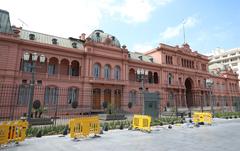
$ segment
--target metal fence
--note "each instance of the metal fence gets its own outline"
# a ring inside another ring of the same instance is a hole
[[[32,109],[31,117],[34,119],[42,118],[47,118],[52,119],[56,122],[66,120],[72,117],[102,113],[110,110],[108,106],[105,110],[103,106],[104,99],[109,98],[120,101],[117,107],[112,105],[110,109],[113,112],[128,114],[137,113],[142,114],[143,101],[148,101],[153,99],[151,98],[146,98],[141,91],[132,93],[132,92],[121,93],[119,100],[113,96],[100,96],[99,109],[94,108],[94,100],[97,96],[92,89],[81,90],[77,88],[69,88],[45,87],[37,84],[34,88],[34,93],[33,102],[37,100],[41,101],[41,107],[37,109]],[[220,96],[205,94],[207,95],[199,95],[191,94],[190,99],[185,94],[161,93],[157,104],[153,104],[149,103],[144,107],[149,109],[153,108],[159,110],[160,115],[166,112],[173,112],[177,113],[181,112],[202,111],[223,112],[227,112],[240,111],[240,96]],[[26,117],[28,112],[28,103],[30,99],[30,85],[12,85],[0,84],[0,121],[19,119],[22,117]],[[78,102],[77,106],[73,109],[73,102]],[[110,94],[118,96],[116,92]]]

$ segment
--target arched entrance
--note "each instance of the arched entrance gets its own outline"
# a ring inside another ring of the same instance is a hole
[[[191,78],[187,78],[185,81],[186,96],[186,101],[188,109],[189,108],[193,106],[193,97],[192,92],[193,82]]]

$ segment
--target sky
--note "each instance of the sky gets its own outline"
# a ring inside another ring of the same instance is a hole
[[[129,51],[134,51],[143,52],[157,47],[159,43],[163,43],[174,46],[184,44],[184,30],[185,32],[185,40],[190,46],[192,50],[207,55],[211,54],[212,50],[219,48],[228,49],[240,47],[240,40],[239,36],[240,30],[240,1],[236,0],[0,0],[0,9],[7,10],[10,14],[11,25],[21,26],[25,29],[48,34],[67,38],[72,37],[78,38],[82,33],[91,34],[92,31],[99,29],[116,37],[122,45],[125,44]]]

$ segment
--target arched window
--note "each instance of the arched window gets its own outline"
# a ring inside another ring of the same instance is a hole
[[[72,88],[68,88],[68,101],[67,99],[69,105],[70,104],[73,102],[78,101],[78,97],[79,89],[74,87],[70,87]]]
[[[70,65],[69,60],[65,59],[62,59],[60,63],[60,71],[59,71],[61,75],[69,75],[69,70],[70,72],[69,67],[69,63]]]
[[[129,92],[129,102],[133,102],[131,103],[136,104],[136,91],[133,90]]]
[[[134,69],[130,69],[129,72],[129,81],[136,81],[136,77],[135,70]]]
[[[57,74],[58,70],[57,72],[58,64],[58,59],[54,57],[49,59],[48,70],[48,74],[51,75]]]
[[[154,72],[154,83],[157,84],[158,84],[158,73],[156,72]]]
[[[93,75],[94,79],[99,79],[100,75],[100,65],[98,64],[94,64],[93,71]]]
[[[54,86],[47,86],[45,90],[45,96],[44,99],[45,97],[44,102],[46,105],[52,105],[57,103],[58,97],[58,88]]]
[[[173,77],[172,73],[169,73],[168,76],[168,84],[171,85],[173,81]]]
[[[111,73],[110,75],[111,71],[110,66],[109,65],[105,65],[104,68],[104,79],[106,80],[110,80],[110,77]]]
[[[75,60],[71,62],[70,75],[73,76],[79,76],[79,62]]]
[[[149,71],[148,74],[148,81],[149,83],[153,83],[153,76],[151,71]]]
[[[121,71],[119,66],[115,66],[114,71],[114,79],[116,80],[120,80],[121,78],[120,79],[121,73]]]

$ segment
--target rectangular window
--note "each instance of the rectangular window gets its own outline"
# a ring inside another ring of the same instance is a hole
[[[43,102],[47,105],[52,105],[57,103],[58,97],[58,88],[54,87],[46,87],[45,94],[45,102]]]
[[[79,76],[79,72],[77,68],[70,68],[70,75],[73,76]]]
[[[18,99],[17,104],[20,105],[26,105],[30,98],[30,89],[29,85],[21,85],[19,86],[18,95]]]
[[[73,102],[78,101],[78,92],[79,92],[77,88],[69,88],[68,91],[68,104],[71,104]]]
[[[23,61],[23,71],[26,72],[32,72],[32,64],[29,62]]]
[[[132,104],[136,104],[136,91],[130,91],[129,94],[129,102],[132,102]]]
[[[208,70],[206,68],[206,65],[205,64],[201,64],[202,70],[204,71]]]
[[[230,59],[230,61],[236,61],[237,59],[238,58],[234,58]]]
[[[166,64],[173,64],[172,57],[173,56],[170,56],[166,55]]]

